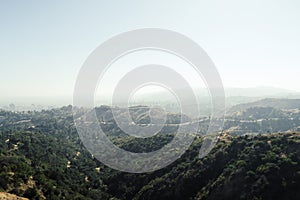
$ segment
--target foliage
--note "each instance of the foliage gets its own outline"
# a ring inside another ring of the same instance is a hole
[[[0,115],[5,117],[0,128],[0,190],[12,193],[32,199],[100,199],[298,199],[300,195],[300,134],[294,133],[259,135],[254,137],[246,136],[233,136],[226,134],[221,135],[219,142],[209,155],[202,159],[198,158],[199,149],[202,143],[202,139],[199,135],[185,154],[170,166],[155,172],[143,174],[132,174],[120,172],[104,166],[91,155],[82,144],[76,132],[72,117],[71,106],[39,112],[30,112],[18,113],[1,111]],[[147,152],[155,150],[167,143],[173,138],[171,129],[148,139],[135,139],[124,134],[113,125],[113,129],[107,128],[107,134],[118,146],[133,152]],[[107,112],[108,108],[102,108],[102,112]]]

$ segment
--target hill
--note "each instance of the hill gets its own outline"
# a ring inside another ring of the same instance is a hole
[[[232,114],[232,113],[240,111],[243,111],[250,108],[257,107],[271,107],[277,109],[299,109],[300,107],[300,99],[283,99],[271,98],[267,98],[261,100],[243,104],[239,104],[229,109],[228,114]]]
[[[299,199],[300,193],[300,133],[271,134],[254,136],[235,136],[223,133],[215,147],[207,157],[200,160],[198,156],[202,141],[202,137],[197,137],[187,152],[179,159],[168,167],[151,173],[137,174],[123,173],[104,166],[91,155],[82,144],[77,134],[71,115],[71,107],[62,107],[64,108],[38,112],[15,113],[2,111],[0,115],[5,117],[0,127],[0,191],[6,192],[30,199],[123,199],[184,199]],[[120,147],[133,152],[146,152],[155,150],[170,141],[173,136],[171,131],[164,134],[159,134],[147,139],[134,138],[124,135],[118,137],[111,137],[114,143]],[[114,128],[109,130],[114,132],[114,136],[119,132]]]

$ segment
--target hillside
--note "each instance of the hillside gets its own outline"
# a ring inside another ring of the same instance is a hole
[[[199,149],[202,143],[202,138],[198,136],[187,152],[176,162],[165,168],[151,173],[141,174],[132,174],[120,172],[104,166],[87,151],[79,139],[71,116],[71,107],[64,107],[60,109],[38,112],[23,113],[1,112],[0,115],[5,117],[0,126],[1,137],[0,142],[0,191],[31,199],[131,199],[281,199],[299,199],[300,193],[300,133],[294,133],[259,135],[254,137],[246,136],[234,136],[227,134],[222,134],[218,143],[209,155],[202,159],[198,159]],[[115,137],[119,132],[115,129],[110,129],[113,133],[112,141],[122,148],[135,152],[146,152],[154,150],[169,142],[173,136],[171,131],[146,139],[135,139],[131,137],[122,135]]]
[[[239,104],[229,109],[228,114],[232,114],[234,112],[247,110],[247,109],[255,107],[271,107],[277,109],[296,109],[300,108],[300,99],[285,99],[271,98],[267,98],[261,100],[243,104]]]
[[[271,133],[300,131],[300,99],[262,99],[264,100],[255,101],[251,103],[241,104],[231,107],[227,113],[225,118],[226,120],[224,127],[224,130],[233,134],[241,135],[246,134],[258,134]]]
[[[0,199],[3,200],[28,200],[28,198],[19,197],[13,194],[6,193],[4,192],[0,192]]]

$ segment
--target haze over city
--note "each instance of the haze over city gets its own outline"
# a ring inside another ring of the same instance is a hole
[[[299,77],[300,71],[300,61],[299,57],[300,47],[300,6],[298,1],[261,1],[257,0],[244,2],[235,0],[223,1],[190,1],[186,2],[178,1],[153,1],[149,2],[131,1],[127,2],[123,1],[91,1],[92,7],[80,1],[53,1],[49,2],[29,1],[7,1],[1,3],[0,12],[1,29],[0,42],[0,86],[1,100],[6,103],[14,100],[19,102],[23,100],[28,102],[32,99],[42,98],[51,99],[59,98],[68,99],[63,103],[71,103],[73,90],[77,75],[82,65],[90,53],[101,43],[117,34],[134,29],[149,27],[169,29],[183,34],[195,41],[206,51],[216,65],[225,87],[230,88],[272,87],[287,89],[293,91],[300,91]],[[168,63],[181,70],[191,74],[183,64],[173,61]],[[150,54],[150,59],[145,56],[138,59],[130,59],[144,63],[152,60]],[[156,62],[168,62],[168,57],[157,57]],[[196,82],[196,87],[201,86],[200,81]]]

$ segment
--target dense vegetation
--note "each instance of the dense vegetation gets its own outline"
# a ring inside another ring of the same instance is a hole
[[[71,113],[71,106],[58,109],[36,112],[29,112],[19,113],[0,111],[1,120],[0,125],[0,191],[4,191],[32,199],[168,199],[300,199],[300,133],[291,133],[260,135],[252,137],[248,136],[234,136],[227,134],[222,134],[216,146],[208,156],[202,159],[197,158],[202,141],[201,137],[196,138],[189,150],[178,160],[170,166],[155,172],[143,174],[132,174],[116,171],[104,166],[91,155],[82,144],[75,129]],[[135,152],[141,152],[153,150],[170,141],[173,129],[168,129],[164,132],[146,140],[136,139],[124,135],[115,127],[106,127],[114,143],[125,149]],[[101,110],[108,111],[101,107],[99,115],[101,115]]]

